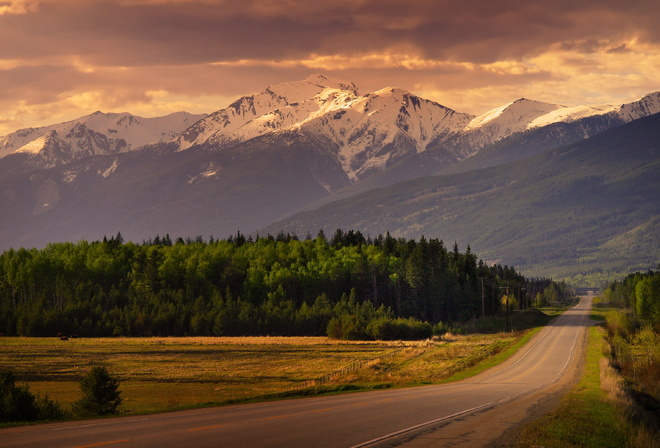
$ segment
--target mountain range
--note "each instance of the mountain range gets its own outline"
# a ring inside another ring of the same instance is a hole
[[[629,104],[568,107],[521,98],[478,116],[459,112],[394,87],[362,95],[354,84],[314,74],[304,80],[271,86],[259,93],[247,96],[209,115],[194,115],[183,112],[147,119],[128,114],[95,113],[67,123],[19,131],[0,138],[0,247],[41,246],[54,241],[95,239],[121,231],[126,239],[140,241],[158,234],[225,237],[238,231],[243,233],[293,231],[301,234],[340,227],[358,229],[373,235],[386,232],[408,237],[430,236],[471,245],[479,255],[525,267],[542,266],[533,260],[515,255],[493,235],[488,222],[508,222],[506,210],[493,201],[480,204],[490,217],[481,232],[466,231],[476,222],[477,211],[448,215],[420,200],[419,188],[437,199],[440,189],[468,204],[473,196],[462,194],[466,179],[507,178],[510,185],[535,184],[534,167],[541,164],[558,176],[569,176],[577,167],[556,159],[541,159],[557,149],[591,144],[601,134],[613,141],[631,125],[660,112],[660,92],[651,93]],[[606,172],[624,164],[613,149],[574,150],[594,158],[593,168]],[[613,238],[644,226],[645,233],[657,234],[657,221],[639,221],[639,217],[617,226]],[[523,226],[533,217],[522,214],[505,227]],[[657,171],[643,173],[648,186],[657,185]],[[345,207],[361,209],[360,218],[349,220]],[[406,212],[394,207],[401,195],[408,198]],[[646,165],[655,163],[658,150],[648,149]],[[567,260],[551,257],[549,262],[565,264],[577,254],[566,254]],[[493,180],[494,188],[504,194],[510,188]],[[538,181],[538,191],[529,196],[551,194]],[[548,211],[539,205],[533,219],[540,219]],[[577,202],[576,189],[567,188],[565,195]],[[634,185],[642,171],[633,171],[628,180]],[[645,197],[645,205],[657,205],[657,198]],[[303,214],[270,224],[302,210]],[[447,225],[428,225],[434,219]],[[639,164],[642,158],[627,154]],[[425,185],[437,181],[443,187]],[[630,216],[639,211],[630,206]],[[532,244],[533,235],[524,238]]]
[[[98,111],[94,113],[76,120],[44,127],[22,129],[4,137],[0,137],[0,158],[10,155],[18,156],[23,155],[29,166],[33,168],[48,168],[68,163],[74,160],[95,155],[108,155],[131,151],[150,143],[167,141],[177,136],[190,126],[205,116],[180,112],[157,118],[144,118],[125,113],[115,113],[105,114]]]

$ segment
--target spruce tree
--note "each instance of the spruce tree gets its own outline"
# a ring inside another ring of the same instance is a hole
[[[76,413],[83,416],[104,415],[113,414],[117,413],[117,408],[122,402],[121,393],[119,390],[119,380],[111,376],[105,367],[100,366],[96,366],[81,380],[80,384],[83,395],[81,399],[74,403],[74,409]]]

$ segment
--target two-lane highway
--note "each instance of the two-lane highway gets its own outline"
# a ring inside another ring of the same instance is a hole
[[[369,446],[387,442],[391,447],[395,440],[406,440],[411,436],[434,428],[433,446],[443,446],[437,441],[453,432],[473,416],[516,405],[517,401],[550,388],[574,368],[575,359],[582,350],[591,301],[585,298],[579,305],[568,311],[536,335],[525,348],[505,363],[472,379],[452,384],[359,393],[345,395],[203,409],[154,415],[40,425],[0,430],[0,447],[32,447],[69,448],[102,446],[122,448],[149,447],[312,447],[324,448]],[[464,446],[480,446],[498,435],[484,424],[483,431],[473,428],[461,436]]]

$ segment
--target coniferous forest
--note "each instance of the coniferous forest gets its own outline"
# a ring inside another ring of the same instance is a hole
[[[32,336],[53,336],[59,333],[82,336],[162,336],[321,335],[349,339],[415,339],[431,336],[434,325],[442,327],[500,311],[502,294],[509,291],[517,308],[527,308],[531,299],[550,284],[550,280],[527,280],[510,266],[488,266],[467,248],[462,253],[456,244],[450,250],[438,239],[407,240],[394,238],[389,235],[367,238],[359,232],[338,230],[328,239],[321,231],[315,239],[308,235],[304,241],[288,234],[251,239],[239,233],[225,240],[181,239],[174,241],[167,235],[137,244],[123,241],[121,234],[95,242],[55,243],[40,249],[13,249],[0,254],[0,332],[9,335]]]

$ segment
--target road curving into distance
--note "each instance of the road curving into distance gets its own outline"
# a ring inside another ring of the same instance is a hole
[[[37,425],[0,430],[0,447],[90,448],[95,447],[123,448],[152,447],[164,448],[199,447],[279,447],[350,448],[380,446],[433,447],[444,446],[486,446],[509,428],[524,419],[537,402],[574,377],[576,366],[583,353],[591,303],[590,298],[583,298],[579,304],[566,312],[534,336],[526,346],[504,363],[468,380],[449,384],[379,391],[192,410],[152,415]]]

